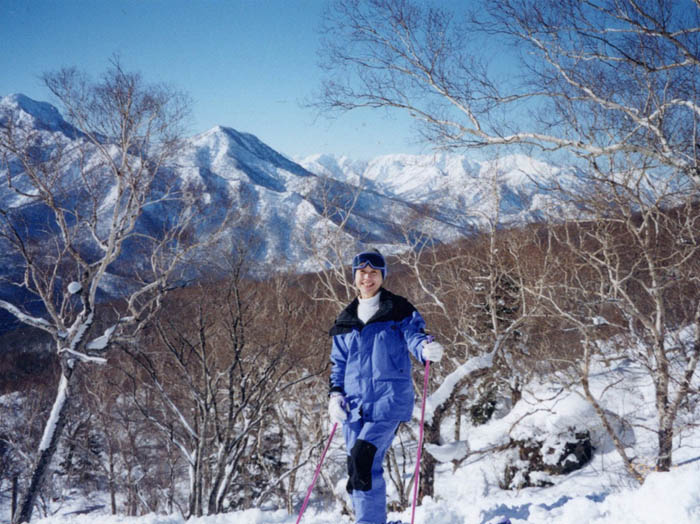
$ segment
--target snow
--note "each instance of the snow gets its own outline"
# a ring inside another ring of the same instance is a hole
[[[480,426],[467,425],[463,432],[465,440],[425,446],[426,451],[438,459],[435,482],[435,498],[426,498],[416,509],[416,524],[496,524],[508,517],[512,524],[660,524],[664,523],[687,524],[700,523],[700,427],[694,422],[677,439],[674,448],[674,466],[669,473],[654,472],[654,434],[644,429],[654,424],[653,387],[638,367],[626,361],[616,367],[607,367],[600,363],[592,377],[592,389],[599,391],[611,380],[624,375],[627,386],[623,389],[609,388],[605,397],[605,408],[622,415],[635,414],[638,423],[627,430],[633,433],[625,438],[627,445],[633,445],[637,461],[647,478],[640,487],[625,470],[617,452],[598,423],[595,412],[576,388],[563,388],[556,383],[532,381],[524,391],[522,399],[508,412]],[[498,486],[505,465],[514,459],[512,450],[493,452],[494,448],[513,439],[544,438],[549,445],[561,447],[572,428],[587,427],[591,432],[595,448],[593,459],[582,468],[567,475],[542,475],[555,484],[549,487],[505,490]],[[64,505],[58,515],[35,519],[31,523],[48,524],[135,524],[185,524],[185,519],[178,515],[147,515],[139,517],[112,516],[107,514],[107,506],[89,515],[76,514],[83,507],[96,504],[96,500],[90,496],[90,501],[76,500]],[[189,519],[188,524],[295,524],[299,516],[279,509],[252,509],[218,515]],[[300,524],[353,524],[351,517],[341,514],[339,506],[321,508],[312,496]],[[462,375],[491,364],[488,356],[466,362],[446,379],[456,383]],[[323,466],[325,470],[343,462],[344,452],[341,438],[336,435]],[[298,509],[314,473],[310,470],[297,495]],[[410,522],[411,505],[401,513],[390,513],[389,518]],[[449,386],[431,393],[433,406],[444,398]],[[694,408],[686,415],[692,420],[697,420],[699,408]],[[388,485],[389,499],[394,495],[393,486]],[[341,478],[336,492],[343,492]],[[552,436],[559,433],[565,435],[559,439]]]
[[[62,411],[67,399],[68,389],[68,381],[64,374],[61,374],[57,394],[49,418],[46,423],[41,441],[39,447],[39,451],[43,452],[49,448],[61,416],[61,411]]]
[[[453,391],[456,384],[463,378],[472,372],[491,367],[493,360],[494,353],[489,353],[485,355],[476,357],[470,359],[445,378],[437,390],[426,399],[425,416],[426,424],[430,424],[432,420],[435,410],[445,402]]]
[[[49,103],[36,101],[20,93],[16,93],[0,98],[0,113],[7,111],[12,111],[18,117],[20,125],[35,126],[39,127],[42,126],[52,130],[59,130],[67,125],[57,109]]]
[[[87,344],[86,348],[89,350],[100,351],[105,349],[109,343],[114,332],[117,326],[113,325],[104,332],[101,336],[94,339]]]
[[[468,443],[465,441],[456,441],[441,445],[426,443],[424,446],[427,451],[440,462],[449,462],[453,460],[460,460],[466,457],[469,450]]]
[[[575,482],[567,483],[566,489],[555,489],[548,494],[548,488],[513,494],[509,496],[485,490],[480,479],[468,474],[466,470],[453,474],[444,474],[439,485],[442,493],[438,499],[427,498],[416,509],[416,524],[495,524],[507,516],[513,524],[660,524],[664,523],[691,524],[700,522],[700,493],[697,480],[700,476],[700,464],[695,463],[679,467],[668,473],[651,473],[641,488],[624,488],[614,493],[586,489]],[[98,520],[94,515],[70,515],[33,519],[32,524],[94,524],[97,520],[101,524],[206,524],[295,524],[297,517],[282,510],[267,510],[254,509],[187,520],[179,516],[150,514],[140,517],[100,515]],[[311,507],[304,513],[301,524],[351,524],[352,520],[336,511],[316,511]],[[391,513],[389,517],[410,522],[410,508],[401,514]]]

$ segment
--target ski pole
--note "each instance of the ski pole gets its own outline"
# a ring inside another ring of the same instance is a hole
[[[318,478],[323,461],[332,441],[332,440],[337,429],[338,423],[336,422],[333,426],[327,443],[324,449],[317,467],[311,484],[308,489],[306,496],[301,508],[299,515],[297,519],[296,524],[300,523],[302,516],[308,503],[314,486]]]
[[[417,453],[416,466],[414,476],[414,488],[412,508],[411,524],[414,524],[416,503],[417,501],[418,489],[420,473],[420,464],[424,433],[424,423],[425,409],[429,375],[430,361],[426,360],[424,379],[423,395],[422,399],[421,416],[419,430],[419,440]],[[433,341],[433,338],[430,334],[427,339],[428,343]]]

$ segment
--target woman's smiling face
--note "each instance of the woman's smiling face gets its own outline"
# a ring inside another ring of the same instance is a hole
[[[359,291],[361,298],[365,299],[373,297],[380,290],[383,279],[381,271],[373,268],[369,265],[365,265],[365,266],[355,271],[355,284]]]

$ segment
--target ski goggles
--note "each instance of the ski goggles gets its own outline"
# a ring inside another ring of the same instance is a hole
[[[381,271],[384,277],[386,273],[386,263],[384,258],[381,254],[374,252],[364,252],[354,256],[352,267],[353,273],[357,270],[367,266],[368,265],[374,269]]]

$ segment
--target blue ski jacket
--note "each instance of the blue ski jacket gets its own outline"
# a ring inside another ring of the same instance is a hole
[[[349,304],[338,316],[330,332],[332,337],[330,391],[338,391],[344,394],[350,410],[349,422],[361,419],[370,421],[389,420],[407,421],[411,419],[414,402],[414,392],[411,376],[411,363],[409,352],[422,364],[421,349],[426,337],[424,319],[409,301],[382,288],[380,292],[379,310],[365,325],[357,316],[358,298]]]

